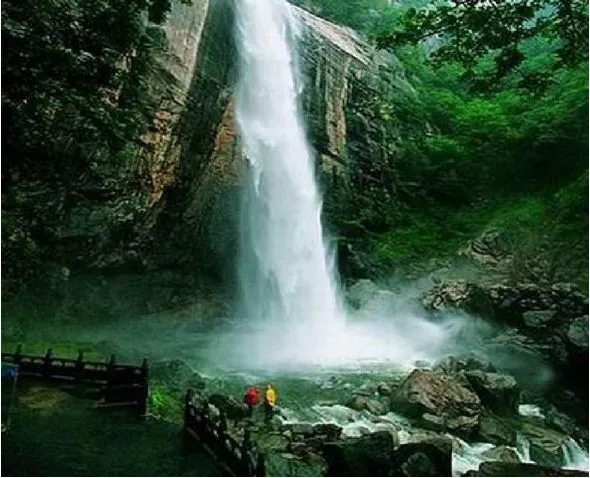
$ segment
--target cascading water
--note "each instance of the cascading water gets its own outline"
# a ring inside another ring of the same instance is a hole
[[[329,339],[343,323],[337,292],[325,244],[321,221],[321,200],[314,176],[314,160],[308,144],[298,105],[300,83],[293,42],[298,34],[298,26],[292,15],[289,4],[281,0],[240,0],[237,7],[238,27],[238,47],[240,55],[240,79],[237,86],[236,115],[244,153],[248,166],[248,186],[244,200],[240,280],[242,284],[245,315],[251,320],[260,320],[267,331],[276,329],[275,345],[288,330],[291,347],[298,338],[309,340],[315,336]]]

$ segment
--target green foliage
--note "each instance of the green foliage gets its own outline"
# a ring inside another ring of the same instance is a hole
[[[515,71],[521,76],[521,86],[538,87],[543,75],[520,69],[527,57],[526,46],[527,41],[541,37],[553,43],[553,68],[576,65],[588,60],[588,4],[581,0],[522,0],[518,1],[486,0],[465,1],[457,0],[450,2],[433,2],[425,8],[408,8],[390,30],[379,36],[378,43],[384,47],[418,43],[429,38],[432,60],[439,65],[445,62],[455,62],[463,66],[463,77],[477,88],[495,89],[502,78]],[[488,65],[487,72],[482,67],[482,61]]]
[[[470,45],[474,63],[467,65],[464,58],[450,56],[440,50],[433,56],[426,53],[424,47],[398,47],[396,52],[405,68],[405,75],[414,88],[414,96],[395,79],[401,76],[396,69],[383,69],[379,86],[362,93],[353,89],[347,123],[350,136],[363,139],[360,144],[348,144],[352,167],[350,192],[339,209],[333,207],[327,212],[336,215],[335,226],[347,241],[353,241],[386,270],[398,264],[408,264],[452,254],[460,247],[487,228],[498,228],[505,231],[516,246],[519,266],[526,273],[524,265],[542,257],[554,270],[549,273],[558,278],[557,269],[564,271],[566,281],[587,282],[587,270],[578,270],[571,264],[587,262],[587,206],[582,205],[587,197],[587,180],[582,179],[587,166],[588,144],[588,63],[580,53],[569,61],[563,58],[564,39],[549,32],[556,31],[557,11],[544,12],[543,30],[525,35],[517,42],[523,57],[517,59],[518,66],[497,63],[494,56],[502,50],[500,43],[494,51],[486,42],[498,32],[493,25],[484,24],[479,13],[462,13],[461,21],[474,21],[468,28],[479,29],[484,36],[473,36],[476,45]],[[506,17],[500,28],[511,29],[520,19]],[[558,197],[566,197],[571,207],[559,206]],[[443,39],[440,44],[449,50],[454,44]],[[467,54],[470,50],[463,44],[460,51]],[[419,16],[416,10],[411,15],[417,23]]]
[[[150,388],[148,400],[148,407],[150,415],[159,418],[179,421],[181,413],[181,400],[163,386],[154,386]]]
[[[154,66],[153,55],[164,46],[165,39],[157,25],[145,23],[148,16],[155,22],[163,22],[170,8],[169,0],[43,0],[7,0],[2,3],[3,78],[2,111],[4,120],[2,181],[3,185],[2,208],[4,217],[13,218],[20,232],[15,236],[9,219],[8,237],[22,237],[17,241],[4,242],[2,250],[4,265],[3,278],[14,278],[34,269],[33,262],[43,259],[43,246],[63,234],[63,224],[71,206],[82,207],[92,201],[119,196],[122,202],[136,201],[134,197],[124,199],[123,195],[140,188],[133,174],[134,151],[138,137],[148,128],[155,106],[147,83]],[[118,222],[116,210],[108,222]]]

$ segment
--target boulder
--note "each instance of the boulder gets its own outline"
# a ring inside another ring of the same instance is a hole
[[[351,408],[355,410],[366,410],[371,413],[375,415],[382,415],[388,412],[387,411],[388,406],[377,399],[369,397],[362,395],[354,394],[345,404],[346,407]]]
[[[562,322],[568,319],[588,314],[588,299],[573,284],[555,284],[550,287],[544,287],[539,285],[527,283],[519,283],[514,285],[499,284],[487,288],[488,294],[492,301],[497,319],[503,322],[519,326],[536,327],[543,326],[550,322]],[[523,316],[527,313],[528,326]]]
[[[490,460],[503,462],[508,463],[521,463],[518,455],[514,448],[510,448],[506,446],[498,446],[493,448],[482,453],[482,456]]]
[[[462,476],[487,476],[494,477],[498,476],[513,477],[537,477],[568,476],[572,477],[583,476],[588,476],[587,472],[572,470],[568,470],[542,466],[537,464],[523,463],[489,462],[484,462],[480,464],[478,471],[471,471]]]
[[[483,405],[488,407],[492,412],[502,416],[510,416],[517,415],[521,392],[515,379],[509,375],[494,373],[487,373],[479,370],[465,371],[465,376],[480,399]]]
[[[475,356],[448,356],[434,364],[433,371],[440,372],[451,375],[463,371],[471,371],[478,370],[486,372],[495,372],[497,371],[491,363]]]
[[[413,442],[402,445],[394,452],[393,457],[394,465],[393,476],[452,476],[452,442],[449,438],[439,436],[424,438],[417,442]]]
[[[588,353],[589,341],[589,316],[585,314],[585,316],[574,318],[567,327],[565,335],[567,342],[569,345],[583,349]]]
[[[208,397],[208,402],[216,407],[221,411],[224,412],[227,418],[231,420],[240,420],[247,417],[247,410],[243,403],[231,395],[213,394]]]
[[[478,432],[477,431],[478,437],[482,441],[492,443],[498,445],[504,445],[515,446],[517,441],[517,436],[515,428],[510,421],[499,417],[489,412],[485,411],[480,416]]]
[[[459,280],[455,281],[445,282],[437,285],[429,291],[422,301],[423,305],[430,310],[444,310],[450,308],[459,309],[471,314],[479,316],[483,318],[492,319],[495,317],[493,304],[487,292],[478,285],[464,281]]]
[[[477,238],[469,242],[465,248],[462,249],[457,253],[461,256],[467,257],[477,263],[485,265],[496,265],[505,260],[510,258],[511,253],[509,244],[503,232],[495,229],[483,233]]]
[[[390,433],[383,431],[365,435],[361,437],[342,440],[325,444],[323,448],[323,454],[328,464],[327,476],[391,476],[393,465],[392,455],[393,449],[393,440]]]
[[[549,325],[553,320],[556,316],[555,310],[534,310],[532,311],[527,311],[523,313],[523,322],[526,327],[534,328],[545,327]]]
[[[553,406],[550,406],[546,412],[545,419],[545,424],[551,428],[567,435],[572,436],[577,433],[577,427],[574,420],[567,415],[561,412]]]
[[[565,465],[564,447],[569,437],[564,434],[551,429],[531,420],[524,420],[522,424],[522,433],[530,444],[530,455],[532,460],[541,465],[555,467],[560,467]]]
[[[428,370],[414,370],[391,396],[391,402],[392,410],[401,412],[417,418],[421,417],[424,413],[444,418],[444,428],[453,433],[464,436],[469,436],[477,428],[481,405],[479,397],[452,377],[444,375],[436,374]]]
[[[389,396],[391,392],[391,388],[388,384],[384,382],[380,382],[377,386],[377,391],[379,395],[384,396]]]

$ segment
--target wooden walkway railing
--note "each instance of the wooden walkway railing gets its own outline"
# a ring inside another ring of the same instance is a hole
[[[48,349],[44,356],[26,355],[22,353],[22,346],[19,345],[15,353],[1,353],[2,362],[11,363],[18,366],[18,376],[50,380],[57,380],[79,384],[96,385],[101,386],[102,406],[135,406],[137,413],[143,416],[147,415],[148,387],[148,365],[146,358],[140,366],[121,365],[116,363],[115,356],[111,355],[109,361],[105,363],[84,361],[83,352],[79,351],[78,356],[76,360],[54,357],[52,353],[52,349]]]
[[[265,476],[265,469],[264,456],[255,450],[251,441],[249,430],[245,430],[244,437],[241,443],[228,433],[227,420],[223,412],[217,417],[211,417],[207,400],[199,406],[193,402],[193,392],[189,389],[185,396],[184,419],[184,427],[183,432],[185,443],[185,449],[190,450],[192,444],[199,441],[220,463],[227,472],[234,476]]]

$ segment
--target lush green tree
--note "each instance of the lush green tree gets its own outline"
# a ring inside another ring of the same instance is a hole
[[[454,61],[464,66],[463,76],[476,86],[490,88],[497,85],[499,80],[514,71],[519,71],[524,86],[537,86],[539,82],[543,83],[543,77],[532,72],[519,70],[526,57],[526,42],[533,38],[542,37],[552,42],[553,67],[572,66],[588,60],[588,3],[581,0],[453,0],[448,2],[434,1],[425,8],[409,8],[398,20],[390,31],[381,35],[378,42],[380,46],[397,46],[409,43],[415,43],[428,39],[431,57],[435,63]],[[487,60],[488,68],[481,69],[482,60]]]

